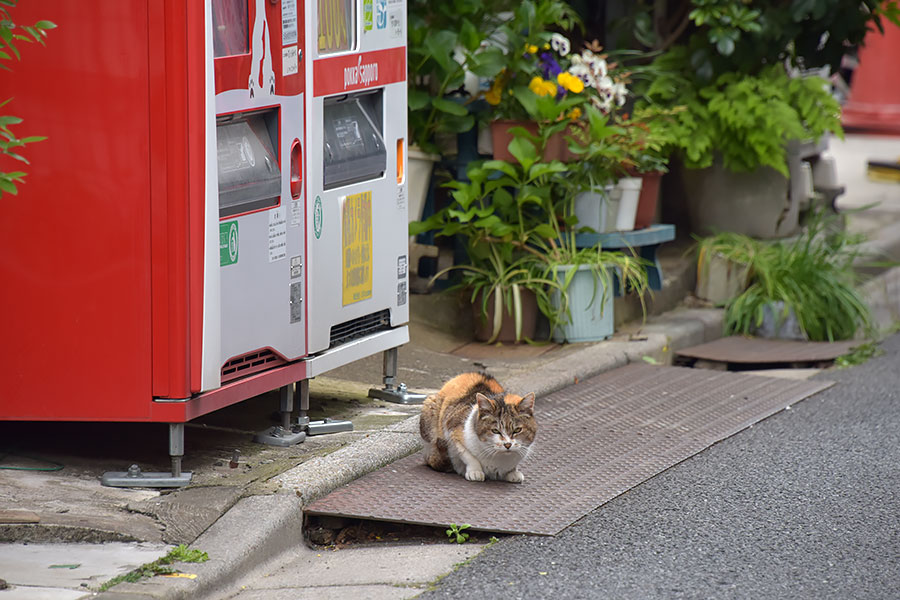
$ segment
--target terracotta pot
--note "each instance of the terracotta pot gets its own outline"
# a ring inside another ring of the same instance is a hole
[[[659,191],[661,180],[663,173],[658,171],[645,173],[636,173],[632,176],[639,177],[643,180],[639,199],[635,221],[635,229],[640,229],[648,227],[653,224],[656,214],[659,197]]]
[[[508,146],[514,136],[509,130],[514,127],[522,127],[533,135],[538,135],[538,128],[536,123],[528,121],[502,120],[491,121],[493,155],[495,159],[514,162],[515,158],[509,153]],[[544,151],[542,159],[545,162],[556,160],[571,162],[577,158],[568,151],[568,144],[562,132],[558,132],[550,137]]]
[[[521,292],[522,316],[522,339],[516,341],[515,322],[514,316],[508,312],[504,303],[501,328],[499,335],[495,341],[505,343],[513,343],[522,342],[526,339],[533,339],[535,335],[538,313],[537,300],[535,294],[529,290],[523,288]],[[482,312],[482,294],[478,293],[472,307],[475,323],[475,340],[485,342],[491,339],[493,330],[494,310],[494,302],[493,297],[489,298],[487,304],[487,317]]]

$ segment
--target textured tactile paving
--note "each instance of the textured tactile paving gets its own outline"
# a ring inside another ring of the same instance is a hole
[[[717,362],[745,364],[810,363],[829,361],[849,352],[854,346],[858,346],[862,342],[856,341],[828,342],[811,342],[731,336],[681,350],[675,354],[680,358],[700,359]]]
[[[795,381],[724,372],[633,364],[598,376],[537,400],[539,431],[533,451],[520,468],[526,477],[523,485],[500,482],[469,482],[459,475],[434,472],[424,465],[421,453],[402,459],[338,489],[307,507],[307,513],[439,526],[466,523],[479,530],[553,535],[609,500],[709,446],[831,385],[822,381]]]

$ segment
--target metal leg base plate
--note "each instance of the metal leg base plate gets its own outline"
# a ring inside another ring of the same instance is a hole
[[[307,431],[310,436],[326,434],[353,431],[353,426],[352,421],[327,418],[322,421],[312,421],[306,426]]]
[[[281,426],[275,426],[254,435],[253,441],[258,443],[275,446],[284,447],[288,447],[303,442],[307,435],[305,431],[299,430],[288,430]]]
[[[370,388],[368,397],[399,404],[412,405],[422,404],[426,398],[426,394],[414,393],[408,392],[405,384],[401,384],[397,387],[377,389],[378,388]]]
[[[135,464],[126,472],[107,472],[102,475],[101,484],[110,487],[143,487],[164,488],[183,487],[190,483],[192,476],[192,472],[183,472],[179,475],[174,475],[170,472],[143,472]]]

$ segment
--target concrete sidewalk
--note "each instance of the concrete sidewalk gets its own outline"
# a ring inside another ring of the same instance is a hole
[[[328,597],[328,588],[349,581],[333,577],[339,559],[304,546],[301,507],[343,484],[419,449],[418,408],[368,401],[365,392],[381,382],[381,355],[350,364],[312,382],[313,417],[346,417],[354,421],[355,432],[312,438],[292,449],[259,448],[247,443],[246,429],[264,428],[277,404],[273,397],[252,401],[232,414],[200,421],[188,431],[186,467],[197,472],[191,488],[163,496],[154,491],[101,489],[96,472],[128,465],[109,460],[129,460],[142,430],[130,427],[122,440],[110,439],[110,426],[93,428],[86,424],[57,429],[62,448],[49,456],[68,456],[66,446],[97,444],[96,449],[75,459],[61,471],[24,474],[0,471],[0,508],[26,508],[43,518],[30,528],[0,525],[1,540],[19,540],[0,545],[0,577],[16,587],[0,592],[0,598],[73,599],[85,597],[101,583],[162,555],[176,543],[187,543],[210,554],[208,563],[174,565],[194,578],[152,578],[136,584],[124,583],[97,597],[114,599],[227,597],[254,573],[272,570],[273,561],[330,572],[331,578],[295,575],[314,588],[316,598]],[[649,357],[666,364],[678,349],[718,338],[722,331],[721,310],[686,307],[681,301],[693,287],[694,267],[678,245],[663,250],[664,290],[656,294],[648,323],[632,322],[620,326],[614,339],[594,344],[491,347],[471,343],[459,334],[458,309],[440,295],[412,296],[411,342],[400,350],[399,379],[417,391],[432,391],[455,373],[484,368],[514,392],[545,395],[605,371]],[[865,180],[865,159],[900,157],[900,141],[849,136],[846,142],[833,141],[831,147],[847,190],[839,205],[846,208],[881,201],[875,212],[850,217],[850,228],[866,232],[881,251],[900,257],[900,184],[872,184]],[[401,563],[418,555],[430,565],[426,579],[411,581],[385,567],[373,587],[360,597],[410,597],[428,582],[477,551],[477,546],[426,553],[420,546],[411,546],[388,562]],[[866,289],[880,322],[887,327],[900,318],[900,269],[891,270],[872,280]],[[164,442],[150,434],[143,455],[164,459]],[[228,463],[232,445],[242,448],[234,469]],[[634,315],[634,307],[620,301],[616,314]],[[361,561],[379,569],[377,560],[372,558]],[[254,597],[277,598],[271,590]],[[78,543],[39,545],[49,541]],[[402,592],[387,587],[406,586]]]

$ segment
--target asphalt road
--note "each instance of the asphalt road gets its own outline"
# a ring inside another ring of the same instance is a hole
[[[555,537],[517,537],[504,539],[438,583],[437,588],[418,598],[519,598],[676,599],[683,598],[812,599],[900,599],[900,333],[883,343],[884,354],[854,368],[824,372],[816,377],[838,381],[836,385],[696,455],[599,508]]]

